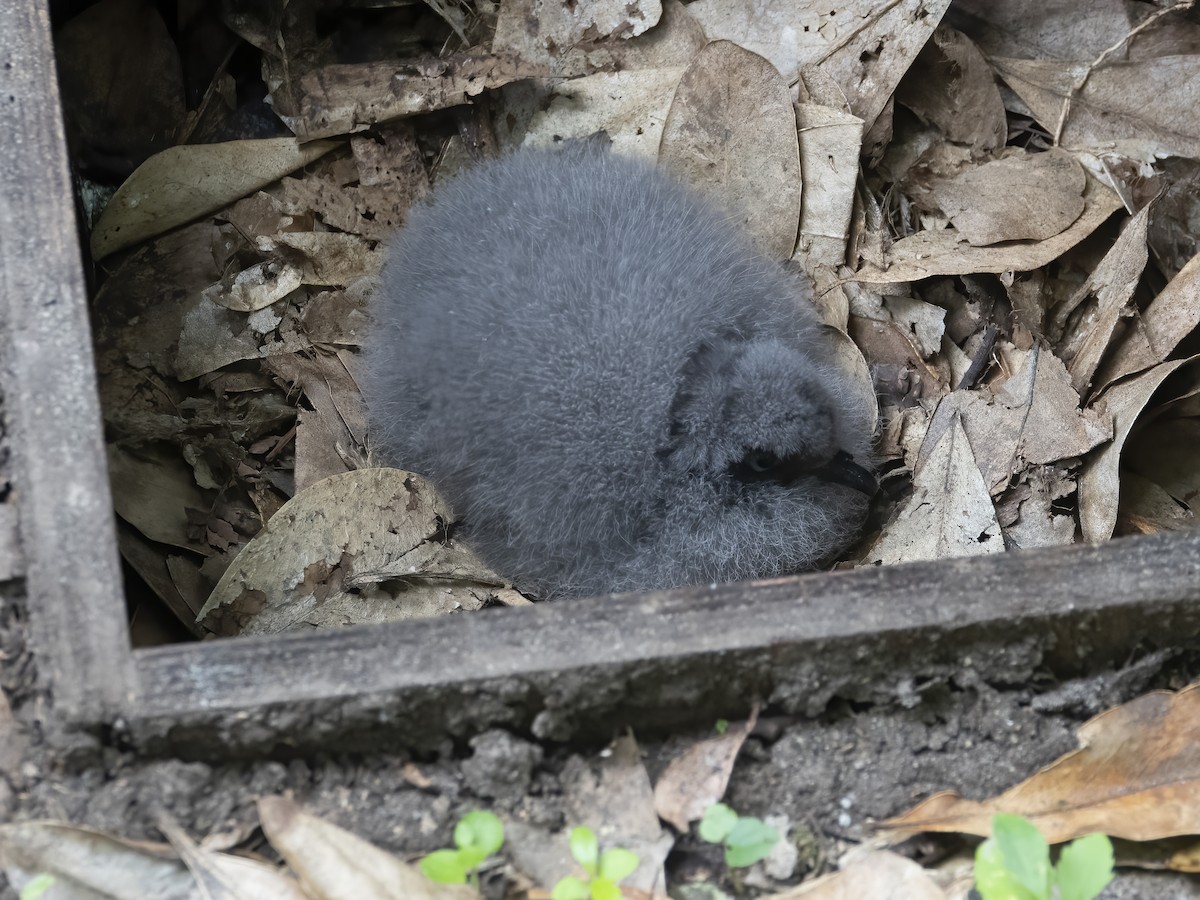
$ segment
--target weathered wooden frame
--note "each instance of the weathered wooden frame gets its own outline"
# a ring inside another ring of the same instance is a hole
[[[4,316],[0,364],[16,466],[32,640],[39,669],[63,725],[92,729],[112,727],[146,749],[206,757],[348,744],[421,747],[497,724],[551,738],[608,733],[619,725],[660,726],[742,712],[757,697],[794,712],[820,712],[830,697],[887,698],[902,678],[914,683],[974,667],[986,678],[1019,680],[1041,664],[1067,672],[1156,646],[1185,646],[1200,634],[1200,532],[1121,540],[1102,546],[1069,548],[637,595],[307,635],[242,639],[132,651],[125,618],[70,181],[45,0],[0,3],[0,126],[7,164],[0,171],[0,315]]]

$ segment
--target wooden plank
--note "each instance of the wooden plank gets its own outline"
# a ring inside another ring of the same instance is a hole
[[[35,0],[0,1],[0,134],[4,135],[4,159],[0,171],[0,363],[13,451],[22,543],[25,550],[31,636],[41,676],[48,681],[57,715],[66,721],[91,722],[111,718],[127,698],[131,666],[97,396],[85,293],[46,3]]]
[[[545,738],[607,733],[624,724],[654,729],[744,712],[755,695],[794,713],[818,713],[834,693],[863,700],[889,700],[898,678],[939,678],[969,670],[986,679],[1020,681],[1042,664],[1063,674],[1127,657],[1137,647],[1193,644],[1200,633],[1200,531],[1082,546],[790,578],[752,585],[729,585],[579,601],[300,636],[237,639],[135,652],[141,683],[153,687],[126,711],[132,738],[146,749],[204,757],[285,747],[433,747],[446,735],[464,735],[493,725],[526,728]]]

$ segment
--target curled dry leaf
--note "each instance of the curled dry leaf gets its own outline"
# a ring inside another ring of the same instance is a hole
[[[307,894],[315,900],[339,900],[350,897],[360,900],[478,900],[479,894],[467,885],[437,884],[431,881],[415,866],[410,866],[368,842],[309,813],[288,798],[276,796],[259,799],[257,806],[264,833],[272,846],[297,874]]]
[[[885,283],[914,281],[937,275],[964,275],[988,272],[1030,271],[1049,264],[1091,234],[1122,205],[1119,196],[1090,177],[1084,193],[1084,212],[1064,231],[1043,241],[1014,243],[987,247],[976,247],[966,243],[956,229],[949,228],[923,231],[896,242],[888,254],[889,264],[884,270],[868,264],[852,276],[852,280],[871,283]]]
[[[1055,331],[1069,323],[1069,328],[1059,342],[1059,354],[1067,364],[1074,387],[1082,394],[1088,390],[1097,367],[1109,346],[1121,318],[1133,313],[1133,296],[1149,258],[1146,240],[1150,206],[1147,206],[1125,224],[1119,237],[1089,277],[1062,308],[1054,311]]]
[[[321,141],[301,146],[294,138],[272,138],[203,145],[183,145],[170,148],[148,159],[126,180],[112,197],[92,232],[91,247],[93,256],[98,259],[218,210],[298,169],[338,146],[335,142]]]
[[[812,103],[800,103],[795,108],[803,186],[799,241],[794,259],[809,269],[821,265],[835,270],[847,261],[847,242],[857,184],[863,136],[863,120],[840,110]]]
[[[758,711],[757,705],[747,721],[730,725],[724,734],[696,742],[674,758],[660,776],[654,787],[654,805],[659,818],[673,825],[680,833],[686,833],[691,822],[701,818],[707,808],[724,796],[738,753],[757,721]]]
[[[266,308],[301,286],[303,277],[296,267],[274,261],[263,261],[252,266],[204,289],[200,294],[204,299],[236,312],[251,312]]]
[[[664,125],[658,160],[683,180],[734,216],[762,252],[776,260],[789,259],[795,247],[801,207],[800,159],[795,117],[787,84],[769,61],[728,41],[716,41],[703,48],[680,78]]]
[[[486,597],[487,589],[454,593],[447,583],[499,583],[466,549],[445,543],[444,530],[452,516],[441,499],[423,478],[397,469],[362,469],[324,479],[287,502],[243,549],[225,573],[198,617],[207,628],[219,634],[272,633],[290,629],[436,615],[468,603],[477,608]],[[394,597],[374,589],[383,582],[419,583]]]
[[[975,460],[960,418],[956,414],[951,425],[932,446],[914,474],[913,493],[885,528],[866,558],[870,564],[886,564],[1004,552],[1004,544],[989,493]]]
[[[984,802],[967,800],[950,791],[936,794],[903,815],[882,823],[885,828],[911,831],[961,832],[983,836],[990,834],[992,816],[1000,811],[1029,817],[1050,843],[1058,843],[1094,832],[1140,841],[1200,833],[1200,684],[1194,684],[1178,692],[1156,691],[1099,714],[1078,729],[1079,749],[1065,755],[1009,791]]]
[[[980,246],[1015,240],[1045,240],[1063,232],[1084,210],[1083,192],[1088,178],[1076,159],[1063,151],[1052,150],[1035,154],[1023,151],[963,172],[954,178],[935,182],[931,187],[932,198],[970,245]]]
[[[1120,461],[1125,442],[1140,413],[1163,381],[1187,361],[1171,361],[1159,365],[1137,376],[1112,385],[1100,396],[1114,420],[1113,440],[1093,452],[1085,462],[1079,478],[1079,505],[1081,530],[1085,540],[1093,542],[1104,541],[1111,537],[1117,520],[1121,487]]]
[[[258,860],[218,852],[196,843],[166,812],[158,816],[157,827],[165,835],[200,887],[205,900],[298,900],[310,900],[295,880],[274,866]]]
[[[849,387],[860,395],[860,402],[856,407],[869,411],[868,431],[873,434],[878,427],[879,421],[878,403],[870,370],[862,351],[844,331],[830,326],[825,326],[825,332],[833,347],[834,362],[841,370],[850,376]]]
[[[1098,385],[1106,385],[1126,375],[1141,371],[1165,360],[1183,338],[1200,325],[1200,254],[1192,257],[1146,308],[1130,320],[1128,333],[1111,349],[1111,356],[1100,366],[1096,380]]]

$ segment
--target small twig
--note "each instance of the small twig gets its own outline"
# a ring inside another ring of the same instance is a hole
[[[1000,330],[994,324],[989,324],[985,329],[979,349],[959,383],[956,390],[970,390],[988,366]]]
[[[1133,37],[1146,30],[1164,16],[1189,9],[1194,5],[1195,0],[1181,0],[1174,5],[1157,10],[1132,29],[1120,40],[1106,49],[1093,61],[1087,65],[1083,73],[1076,81],[1064,99],[1061,112],[1053,134],[1053,144],[1058,147],[1069,114],[1073,97],[1083,89],[1092,72],[1103,64],[1107,58],[1125,46]]]

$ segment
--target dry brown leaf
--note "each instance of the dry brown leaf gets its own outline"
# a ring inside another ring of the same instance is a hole
[[[360,279],[378,276],[383,264],[385,252],[357,235],[328,232],[282,232],[269,237],[260,238],[256,244],[261,252],[289,256],[288,261],[294,264],[304,284],[319,286],[345,286],[353,284]]]
[[[1121,488],[1117,521],[1113,534],[1152,534],[1167,530],[1178,530],[1197,526],[1197,520],[1191,509],[1171,496],[1163,487],[1153,480],[1139,475],[1136,471],[1126,470],[1121,473]]]
[[[373,240],[388,240],[404,222],[409,208],[428,194],[429,180],[421,150],[412,129],[402,122],[380,129],[379,137],[355,137],[351,139],[352,158],[331,158],[319,161],[301,176],[284,178],[279,191],[281,208],[293,217],[306,219],[314,215],[331,228]],[[257,232],[272,235],[280,229]]]
[[[1111,142],[1132,139],[1156,142],[1161,154],[1200,158],[1200,56],[1183,55],[1125,62],[1110,61],[1090,71],[1081,91],[1071,91],[1088,70],[1089,62],[1068,62],[1050,59],[992,59],[997,72],[1029,108],[1036,120],[1052,134],[1056,131],[1068,95],[1072,99],[1059,142],[1066,148],[1091,147]]]
[[[184,382],[215,371],[229,364],[268,355],[264,344],[265,336],[275,332],[281,320],[272,307],[266,307],[249,315],[226,309],[201,295],[197,296],[183,308],[183,318],[173,365],[175,376]],[[274,352],[286,352],[302,349],[302,344],[276,347]]]
[[[800,103],[795,108],[803,185],[799,240],[794,259],[811,272],[815,266],[824,266],[835,270],[847,261],[847,242],[859,172],[858,162],[863,139],[863,121],[838,109],[811,103]]]
[[[361,900],[479,900],[479,893],[465,885],[437,884],[425,877],[417,867],[408,865],[370,843],[309,813],[288,798],[276,796],[258,799],[257,807],[263,830],[271,844],[297,874],[304,889],[313,900],[340,900],[351,897]]]
[[[976,463],[960,418],[955,416],[952,424],[930,448],[914,474],[912,495],[895,515],[867,556],[868,564],[888,564],[1003,552],[1005,548],[990,496]]]
[[[300,142],[310,142],[320,138],[354,133],[401,118],[469,103],[472,97],[512,82],[545,74],[545,69],[508,54],[463,53],[441,58],[431,58],[400,64],[385,61],[350,64],[331,64],[306,72],[296,83],[297,108],[291,109],[284,99],[284,92],[276,92],[272,98],[275,111]]]
[[[580,58],[596,44],[609,45],[616,39],[626,40],[642,34],[657,24],[663,13],[663,5],[657,0],[594,0],[581,4],[568,4],[550,0],[507,0],[500,4],[492,45],[493,51],[511,54],[529,63],[545,67],[557,75],[583,75],[589,66]]]
[[[1148,206],[1124,224],[1119,237],[1085,282],[1061,308],[1054,311],[1054,331],[1062,334],[1059,344],[1059,354],[1067,364],[1073,384],[1081,394],[1087,392],[1099,363],[1109,346],[1120,319],[1132,314],[1134,294],[1148,259],[1146,239],[1150,207]]]
[[[739,221],[760,250],[775,260],[789,259],[795,247],[801,207],[800,161],[796,122],[787,84],[767,60],[730,42],[716,40],[701,51],[681,76],[668,112],[659,147],[659,162]]]
[[[1195,515],[1200,509],[1200,419],[1189,417],[1155,421],[1129,439],[1124,456],[1125,466],[1157,484],[1179,503],[1184,505]]]
[[[950,141],[968,146],[976,156],[983,156],[1003,146],[1007,138],[1006,114],[991,67],[973,42],[959,31],[941,24],[935,31],[901,82],[896,94],[897,102],[908,108],[924,121],[932,124]]]
[[[92,232],[91,249],[93,256],[98,259],[216,211],[304,166],[336,147],[335,142],[321,141],[302,146],[293,138],[272,138],[203,145],[183,145],[170,148],[148,159],[124,182],[110,200]]]
[[[851,277],[853,281],[872,283],[909,282],[937,275],[963,275],[990,272],[1029,271],[1047,265],[1088,236],[1122,205],[1119,196],[1090,177],[1084,193],[1085,210],[1067,229],[1041,242],[1017,242],[999,246],[975,247],[965,242],[957,230],[950,228],[923,231],[896,242],[890,249],[888,267],[882,270],[867,264]]]
[[[268,368],[293,387],[299,386],[313,409],[300,406],[298,415],[295,464],[295,491],[299,493],[324,478],[353,470],[352,460],[364,456],[367,429],[366,410],[354,373],[347,366],[348,354],[315,353],[307,356],[293,355],[275,357],[267,362]]]
[[[174,616],[197,638],[203,637],[203,630],[196,625],[194,619],[211,590],[211,584],[198,597],[191,593],[185,593],[172,576],[167,560],[181,558],[177,556],[164,558],[160,547],[144,539],[137,530],[121,521],[117,522],[117,545],[123,559],[164,603]]]
[[[302,285],[303,279],[300,270],[294,266],[268,259],[240,272],[233,273],[203,290],[200,295],[206,300],[233,311],[247,313],[263,309],[282,299]]]
[[[675,840],[662,828],[654,807],[654,793],[640,756],[636,739],[628,735],[615,740],[611,752],[595,763],[574,755],[568,760],[560,776],[565,797],[566,819],[572,826],[585,825],[594,831],[602,848],[621,847],[637,853],[640,859],[638,869],[621,884],[623,890],[648,892],[646,896],[665,897],[666,883],[662,865]],[[514,818],[506,820],[506,851],[510,853],[515,867],[536,883],[553,885],[568,874],[583,874],[569,853],[569,828],[555,833]]]
[[[858,855],[854,860],[838,871],[804,883],[781,893],[765,895],[761,900],[874,900],[878,898],[901,898],[905,900],[947,900],[947,895],[931,878],[927,871],[917,863],[894,852],[877,850]]]
[[[274,866],[258,860],[218,852],[198,844],[166,813],[160,813],[155,824],[168,840],[202,890],[204,900],[310,900],[295,880]]]
[[[102,832],[53,821],[31,821],[0,825],[0,866],[12,881],[20,883],[36,873],[48,873],[60,882],[64,893],[73,889],[79,892],[67,896],[134,897],[146,897],[146,885],[154,885],[158,897],[185,898],[195,896],[195,879],[167,844],[125,840]]]
[[[663,129],[675,89],[684,70],[676,67],[603,73],[563,81],[551,90],[547,108],[536,113],[530,121],[524,144],[537,147],[552,147],[565,139],[588,137],[598,132],[605,132],[611,140],[614,151],[652,160],[656,158]]]
[[[956,0],[947,16],[950,23],[967,31],[988,56],[1004,56],[1020,58],[1093,59],[1123,38],[1129,31],[1130,23],[1126,4],[1121,0],[1089,0],[1086,15],[1081,15],[1078,0],[1006,0],[1002,4],[991,0]]]
[[[1077,733],[1080,746],[1005,793],[984,802],[967,800],[951,792],[938,793],[903,815],[883,822],[884,827],[910,832],[929,831],[990,835],[992,815],[1001,812],[1026,816],[1052,845],[1094,832],[1140,841],[1200,833],[1200,683],[1176,692],[1156,691],[1100,714],[1080,727]]]
[[[691,822],[700,819],[708,807],[721,800],[725,793],[738,753],[757,721],[758,709],[757,705],[747,721],[730,725],[724,734],[697,742],[672,759],[654,786],[654,804],[658,817],[671,824],[681,833],[687,833]]]
[[[790,83],[798,79],[800,67],[816,63],[839,84],[850,112],[864,120],[869,128],[884,108],[896,86],[930,36],[947,7],[950,0],[899,0],[885,4],[861,0],[840,4],[819,3],[814,0],[776,0],[754,4],[728,3],[721,0],[696,0],[687,9],[698,20],[710,40],[727,39],[770,60]]]
[[[1058,504],[1077,490],[1076,479],[1069,473],[1056,466],[1037,466],[1025,471],[1016,487],[1007,491],[997,503],[997,512],[1008,545],[1013,549],[1024,549],[1068,545],[1074,542],[1076,531],[1076,517],[1059,509]],[[1001,507],[1008,507],[1002,514]]]
[[[1029,352],[1008,351],[1015,368],[1013,375],[993,389],[953,392],[941,402],[929,426],[926,442],[935,442],[960,417],[988,491],[997,496],[1026,466],[1047,464],[1082,455],[1113,437],[1112,417],[1102,408],[1080,411],[1080,397],[1070,383],[1065,367],[1052,353],[1036,345]]]
[[[866,419],[864,427],[867,433],[874,434],[878,428],[879,422],[878,403],[870,369],[862,351],[844,331],[830,326],[825,326],[825,334],[832,346],[832,358],[835,365],[850,378],[847,385],[850,391],[858,394],[860,400],[852,405],[856,408],[865,410]]]
[[[1185,362],[1171,361],[1159,365],[1137,376],[1112,385],[1100,397],[1115,421],[1113,441],[1095,450],[1085,462],[1079,478],[1080,523],[1084,540],[1099,543],[1111,537],[1117,518],[1121,485],[1119,470],[1122,451],[1130,431],[1150,398],[1167,377]]]
[[[963,172],[952,179],[935,181],[930,188],[933,199],[965,239],[972,245],[981,246],[1007,241],[1029,240],[1042,241],[1059,234],[1078,219],[1084,208],[1083,192],[1088,178],[1075,158],[1061,150],[1036,153],[1019,151],[1003,158]]]
[[[115,509],[118,515],[150,540],[207,555],[213,550],[203,542],[189,536],[187,510],[208,510],[212,504],[211,498],[196,483],[193,471],[176,452],[157,444],[141,448],[135,452],[110,443],[107,447],[108,468]]]
[[[1188,836],[1147,842],[1113,841],[1115,865],[1119,867],[1133,867],[1152,870],[1168,869],[1177,872],[1200,873],[1200,840],[1193,836]]]
[[[1128,332],[1110,351],[1111,356],[1101,364],[1096,383],[1104,386],[1126,375],[1141,371],[1165,360],[1178,344],[1200,324],[1200,254],[1191,258],[1150,304],[1147,308],[1132,318]]]
[[[462,607],[479,608],[488,595],[486,585],[500,583],[466,549],[444,542],[443,529],[452,516],[432,487],[420,477],[397,469],[361,469],[325,479],[289,500],[245,547],[226,571],[198,617],[209,630],[222,635],[272,633],[286,630],[393,620],[435,615]],[[402,589],[394,596],[381,589],[382,582],[401,582]]]

